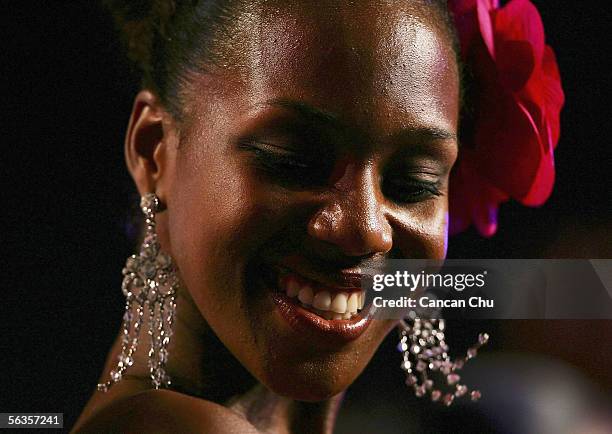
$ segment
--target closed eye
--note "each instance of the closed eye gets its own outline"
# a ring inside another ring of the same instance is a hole
[[[405,178],[391,177],[387,178],[383,181],[382,190],[384,195],[395,202],[401,204],[406,204],[424,201],[431,198],[443,195],[439,181],[433,181],[417,178],[416,175]]]
[[[281,146],[269,143],[248,141],[240,144],[240,148],[247,151],[253,155],[256,167],[271,181],[288,188],[297,188],[301,189],[309,187],[317,187],[325,184],[329,174],[330,166],[312,157],[292,150],[288,147]]]

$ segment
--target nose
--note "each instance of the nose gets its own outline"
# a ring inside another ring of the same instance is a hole
[[[386,217],[384,203],[373,168],[369,166],[360,167],[348,165],[343,174],[335,183],[335,188],[326,203],[317,210],[310,220],[308,226],[308,234],[313,238],[333,245],[341,251],[346,256],[358,257],[369,256],[376,254],[386,253],[391,250],[393,241],[392,229]]]

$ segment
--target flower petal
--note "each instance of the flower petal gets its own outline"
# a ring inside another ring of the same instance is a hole
[[[500,92],[492,102],[483,103],[478,121],[480,125],[476,133],[475,141],[476,145],[474,159],[478,161],[477,167],[482,170],[482,175],[488,179],[491,183],[517,200],[522,200],[528,193],[536,176],[540,162],[542,151],[538,129],[529,113],[512,95]]]
[[[497,231],[497,213],[499,204],[510,199],[507,195],[489,183],[489,181],[481,176],[479,168],[473,165],[478,162],[473,160],[474,154],[467,149],[454,168],[451,177],[451,183],[449,204],[450,224],[449,231],[451,235],[464,231],[473,223],[481,234],[486,237],[490,237]]]
[[[481,35],[484,42],[491,56],[491,57],[495,58],[495,47],[493,27],[490,11],[491,11],[491,3],[487,0],[478,0],[477,5],[477,13]]]
[[[504,86],[513,91],[518,92],[525,86],[534,71],[535,65],[535,57],[532,45],[525,41],[502,41],[496,47],[497,53],[496,64],[500,80]]]
[[[555,179],[554,156],[552,142],[548,140],[540,140],[540,154],[537,168],[532,180],[532,184],[525,196],[519,199],[524,205],[531,206],[540,206],[547,200],[551,193],[553,188]],[[534,128],[537,127],[525,105],[519,104],[519,106],[531,123]]]
[[[541,108],[543,118],[540,127],[542,133],[549,133],[546,129],[550,129],[550,139],[554,148],[558,143],[560,132],[560,112],[565,102],[565,98],[561,83],[556,60],[554,53],[550,47],[546,46],[541,69],[527,84],[526,88],[522,91],[519,96],[521,100],[529,102]]]
[[[544,27],[539,13],[535,6],[528,0],[512,0],[503,7],[495,11],[494,18],[495,40],[508,40],[528,41],[533,47],[536,63],[540,64],[543,58],[545,45],[544,38]]]
[[[555,181],[554,156],[553,152],[559,138],[559,115],[565,99],[554,53],[544,42],[544,30],[541,18],[535,6],[528,0],[511,0],[500,10],[498,0],[449,0],[449,7],[454,14],[464,59],[470,66],[476,80],[475,115],[469,136],[463,137],[459,159],[451,175],[449,196],[450,234],[458,233],[473,224],[483,236],[492,236],[497,228],[497,214],[500,204],[512,198],[528,206],[540,206],[550,195]]]

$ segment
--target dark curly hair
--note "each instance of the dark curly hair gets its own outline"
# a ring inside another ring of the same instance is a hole
[[[206,71],[207,65],[222,65],[228,61],[224,56],[224,44],[231,40],[231,22],[235,20],[249,2],[245,0],[102,0],[106,8],[111,12],[127,51],[128,56],[142,76],[142,86],[155,92],[159,97],[166,108],[176,117],[180,117],[180,87],[187,82],[189,71]],[[453,24],[447,8],[447,0],[418,0],[434,7],[439,14],[448,30],[458,57],[458,44]]]

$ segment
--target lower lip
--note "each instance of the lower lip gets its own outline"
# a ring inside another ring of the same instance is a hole
[[[281,317],[296,331],[308,336],[332,341],[340,343],[345,343],[355,340],[365,332],[371,322],[371,316],[367,314],[367,309],[358,314],[354,318],[347,320],[327,320],[305,309],[298,305],[296,299],[292,298],[281,292],[272,292],[272,299],[277,307]]]

